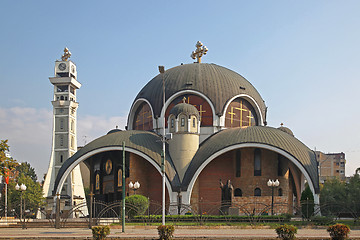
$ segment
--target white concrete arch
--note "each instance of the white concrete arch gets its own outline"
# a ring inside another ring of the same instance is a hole
[[[60,193],[63,185],[67,177],[76,166],[90,157],[95,155],[96,154],[104,152],[118,150],[118,151],[122,151],[123,150],[122,146],[112,146],[110,147],[103,147],[89,152],[83,155],[77,159],[67,168],[63,175],[62,175],[56,190],[55,193]],[[125,147],[125,151],[133,153],[138,155],[144,158],[145,159],[154,166],[157,171],[161,174],[161,167],[156,164],[154,160],[145,154],[135,149]],[[172,191],[171,185],[167,177],[166,180],[166,185],[169,195],[170,202],[175,201]]]
[[[150,107],[152,115],[153,127],[154,130],[156,128],[155,123],[154,112],[152,107],[150,103],[147,99],[143,98],[138,98],[132,105],[129,114],[127,123],[128,129],[129,130],[133,130],[133,123],[135,115],[135,113],[138,107],[144,102],[146,102]]]
[[[221,126],[225,126],[225,114],[227,109],[231,102],[235,100],[237,98],[242,98],[246,100],[253,106],[255,110],[257,115],[259,116],[258,121],[258,125],[263,126],[264,124],[264,117],[258,104],[255,100],[255,99],[250,96],[246,94],[241,94],[237,95],[228,100],[225,106],[224,110],[220,119],[221,125]]]
[[[183,90],[181,91],[180,91],[171,96],[165,103],[165,108],[163,107],[161,111],[161,114],[160,119],[163,119],[164,117],[165,111],[173,100],[179,96],[186,94],[192,94],[197,95],[201,97],[207,101],[211,108],[213,116],[213,125],[215,125],[216,121],[216,116],[215,109],[212,102],[211,101],[208,97],[200,92],[193,90]],[[164,127],[162,122],[158,125],[160,125],[160,129]]]
[[[312,180],[304,167],[298,160],[288,153],[281,149],[268,145],[260,143],[242,143],[240,144],[236,144],[220,150],[209,157],[206,161],[202,163],[193,176],[189,184],[186,192],[183,197],[185,203],[190,204],[191,194],[195,183],[200,174],[207,165],[213,160],[217,157],[229,151],[237,149],[253,147],[254,148],[260,148],[269,150],[278,153],[282,155],[291,161],[301,172],[305,177],[309,184],[311,190],[314,196],[314,200],[315,204],[319,204],[319,195],[315,193],[314,184]]]

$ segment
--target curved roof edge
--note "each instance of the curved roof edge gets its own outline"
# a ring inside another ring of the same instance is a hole
[[[78,151],[71,157],[66,160],[60,169],[56,178],[54,186],[53,193],[57,188],[60,182],[61,178],[68,168],[78,159],[85,155],[100,149],[109,149],[109,147],[117,147],[122,149],[123,142],[125,142],[125,148],[130,148],[136,150],[141,153],[147,156],[154,161],[157,165],[161,167],[161,159],[162,145],[158,143],[161,142],[161,137],[154,133],[153,132],[136,130],[132,130],[128,131],[118,131],[98,138],[86,145]],[[173,189],[177,189],[180,185],[180,180],[175,167],[171,159],[169,152],[167,150],[166,155],[166,161],[165,165],[167,174],[166,173],[167,177],[171,183]],[[169,149],[168,147],[165,149]]]
[[[183,181],[182,188],[187,188],[196,172],[206,160],[215,154],[231,146],[253,143],[256,144],[266,145],[285,152],[297,160],[299,164],[301,164],[310,177],[313,183],[315,192],[319,193],[319,180],[317,168],[317,162],[315,153],[300,141],[291,135],[273,127],[257,126],[253,126],[244,129],[238,128],[227,129],[216,133],[211,136],[201,144],[198,151],[195,155],[186,172]]]
[[[167,101],[170,97],[178,92],[185,90],[193,90],[205,94],[211,101],[215,108],[215,114],[221,116],[223,113],[223,107],[229,99],[240,94],[246,94],[253,97],[259,106],[260,107],[260,111],[266,121],[265,117],[266,107],[265,103],[258,91],[248,80],[238,73],[225,67],[220,66],[212,63],[193,63],[176,66],[165,71],[164,75],[166,98]],[[143,87],[135,98],[134,103],[141,98],[147,99],[151,104],[153,108],[155,117],[160,116],[162,104],[162,75],[158,74]],[[221,91],[221,95],[217,94]]]

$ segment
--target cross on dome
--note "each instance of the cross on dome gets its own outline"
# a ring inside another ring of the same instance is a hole
[[[202,44],[199,40],[196,45],[194,46],[196,46],[196,50],[192,52],[191,57],[191,58],[196,59],[197,57],[197,63],[201,63],[201,57],[207,53],[208,49],[206,46],[203,46],[203,42]]]

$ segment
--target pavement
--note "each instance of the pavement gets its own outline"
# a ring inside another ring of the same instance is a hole
[[[220,227],[194,227],[176,226],[174,235],[175,239],[204,239],[208,240],[213,239],[259,239],[263,240],[270,239],[276,239],[277,237],[274,229],[264,228],[254,228]],[[48,228],[31,228],[27,229],[11,228],[0,228],[0,239],[15,239],[19,240],[26,239],[34,239],[38,240],[47,239],[59,239],[63,240],[74,239],[92,239],[92,234],[90,229],[82,228],[64,228],[60,229]],[[121,228],[111,228],[111,232],[106,239],[158,239],[158,235],[156,226],[127,226],[124,233]],[[325,228],[319,229],[313,229],[303,228],[298,230],[297,239],[330,239],[329,235]],[[360,239],[360,230],[352,230],[350,233],[350,239]]]

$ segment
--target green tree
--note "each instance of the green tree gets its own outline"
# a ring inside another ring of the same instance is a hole
[[[129,217],[131,218],[136,215],[141,215],[145,213],[149,206],[149,201],[147,197],[140,195],[132,195],[130,196],[125,198],[126,208],[127,208],[126,211],[127,212]]]
[[[304,217],[308,219],[313,215],[314,211],[314,197],[308,184],[307,184],[303,192],[302,191],[300,202],[301,200],[301,206],[303,218]]]
[[[334,216],[343,211],[344,206],[346,206],[349,200],[348,199],[348,193],[346,183],[341,181],[337,178],[333,178],[326,181],[323,186],[320,193],[320,197],[321,211],[324,216]]]
[[[45,205],[45,198],[43,197],[43,193],[42,188],[38,182],[36,181],[37,177],[33,167],[31,167],[29,163],[25,162],[20,164],[17,168],[17,178],[10,181],[8,187],[8,199],[9,209],[15,209],[19,214],[19,206],[21,197],[21,193],[24,200],[25,209],[31,211],[27,211],[27,217],[34,217],[38,208]],[[15,189],[16,184],[25,184],[27,188],[24,192]]]
[[[347,203],[347,207],[349,208],[359,216],[360,212],[360,176],[357,172],[356,174],[351,177],[350,177],[349,181],[346,185],[346,194],[348,202]]]
[[[6,152],[9,151],[10,148],[8,144],[8,140],[0,140],[0,175],[3,175],[3,177],[8,170],[13,171],[18,164],[16,160],[10,157],[6,157]]]
[[[37,182],[37,176],[34,168],[30,166],[31,165],[27,162],[22,162],[21,164],[16,167],[16,171],[17,171],[21,174],[28,176],[35,182]]]

